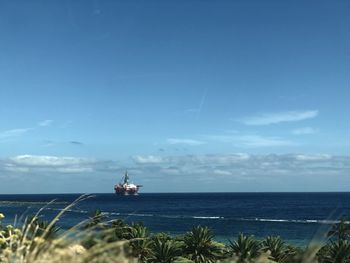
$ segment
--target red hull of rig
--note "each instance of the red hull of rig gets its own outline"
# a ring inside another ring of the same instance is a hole
[[[139,187],[130,189],[128,189],[120,185],[116,185],[114,189],[115,189],[115,193],[117,194],[124,195],[137,195],[139,190]]]
[[[140,187],[142,186],[140,185],[136,185],[132,183],[129,183],[129,177],[127,171],[119,184],[115,185],[114,189],[116,194],[123,195],[137,195]]]

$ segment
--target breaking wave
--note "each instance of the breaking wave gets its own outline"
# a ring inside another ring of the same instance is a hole
[[[219,216],[211,216],[189,215],[169,215],[159,214],[137,213],[133,213],[111,212],[102,212],[107,215],[127,218],[130,217],[153,217],[157,218],[178,219],[187,219],[210,220],[225,220],[241,222],[262,222],[281,223],[285,223],[308,224],[327,224],[331,225],[335,224],[340,223],[340,220],[332,220],[310,219],[284,219],[262,218],[234,218]],[[83,214],[87,214],[91,213],[91,211],[72,209],[66,211],[68,212],[79,213]],[[54,210],[59,211],[62,209],[54,208],[49,208],[49,207],[44,210]],[[350,224],[350,220],[345,223]]]
[[[207,217],[203,216],[193,216],[193,218],[198,219],[224,219],[224,217],[212,216]]]
[[[224,219],[224,217],[214,216],[196,216],[178,215],[169,215],[153,214],[149,214],[131,213],[109,213],[112,215],[122,216],[141,217],[158,217],[162,218],[179,219],[219,219]]]
[[[250,218],[248,219],[242,218],[239,220],[244,221],[249,221],[268,222],[289,223],[299,223],[306,224],[310,223],[315,224],[335,224],[340,223],[340,220],[325,220],[307,219],[274,219],[256,218]],[[348,224],[350,223],[350,222],[345,222]]]
[[[192,219],[215,220],[227,220],[238,221],[245,222],[243,221],[252,222],[260,222],[283,223],[287,223],[308,224],[330,224],[330,225],[339,223],[341,221],[339,220],[330,220],[308,219],[279,219],[257,218],[229,218],[221,216],[199,216],[177,215],[172,215],[150,214],[128,213],[109,213],[112,215],[132,217],[156,217],[160,218],[179,219]],[[345,222],[349,224],[350,224],[350,222]]]
[[[70,209],[66,209],[67,212],[72,212],[86,214],[91,213],[88,211],[84,210]],[[61,211],[64,209],[56,208],[52,208],[48,207],[44,209],[46,210]]]

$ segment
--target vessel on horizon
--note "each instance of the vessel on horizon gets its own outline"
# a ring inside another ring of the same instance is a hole
[[[138,195],[139,188],[143,186],[141,185],[136,185],[132,183],[129,182],[129,178],[130,179],[127,171],[126,171],[120,182],[114,187],[115,191],[116,194],[123,195]]]

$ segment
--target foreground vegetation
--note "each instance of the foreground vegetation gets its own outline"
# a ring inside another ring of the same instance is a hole
[[[258,240],[253,237],[242,234],[232,240],[226,245],[215,241],[213,233],[206,227],[196,226],[190,231],[180,236],[172,237],[164,233],[151,234],[146,227],[139,223],[129,225],[120,220],[108,221],[107,217],[99,211],[95,211],[88,220],[84,221],[68,230],[64,231],[59,229],[57,222],[64,213],[82,199],[82,197],[63,210],[50,222],[40,220],[40,211],[35,215],[26,219],[20,227],[15,227],[11,225],[3,225],[1,221],[5,215],[0,214],[0,262],[19,262],[23,263],[38,262],[123,262],[168,263],[172,262],[179,263],[203,263],[220,262],[224,263],[235,262],[318,262],[322,263],[341,262],[350,262],[350,244],[348,240],[350,236],[350,225],[344,220],[334,226],[329,232],[325,244],[304,248],[288,245],[279,237],[268,236],[263,240]]]

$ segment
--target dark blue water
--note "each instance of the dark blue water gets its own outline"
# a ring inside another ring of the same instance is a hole
[[[120,218],[130,222],[137,222],[141,221],[153,232],[163,231],[172,234],[181,234],[191,229],[195,225],[205,225],[210,227],[214,232],[218,240],[223,241],[234,238],[239,233],[252,234],[259,238],[269,235],[277,235],[294,244],[308,244],[311,240],[321,238],[331,226],[335,222],[343,217],[350,218],[350,193],[185,193],[181,194],[141,194],[137,196],[119,196],[112,194],[98,194],[93,197],[79,203],[59,221],[60,227],[67,228],[87,218],[91,211],[99,209],[108,214],[110,218]],[[46,205],[50,200],[57,199],[56,203],[50,205],[42,211],[43,217],[52,218],[61,209],[80,196],[76,194],[63,195],[0,195],[0,212],[6,215],[5,223],[13,223],[16,215],[19,219],[33,213]]]

